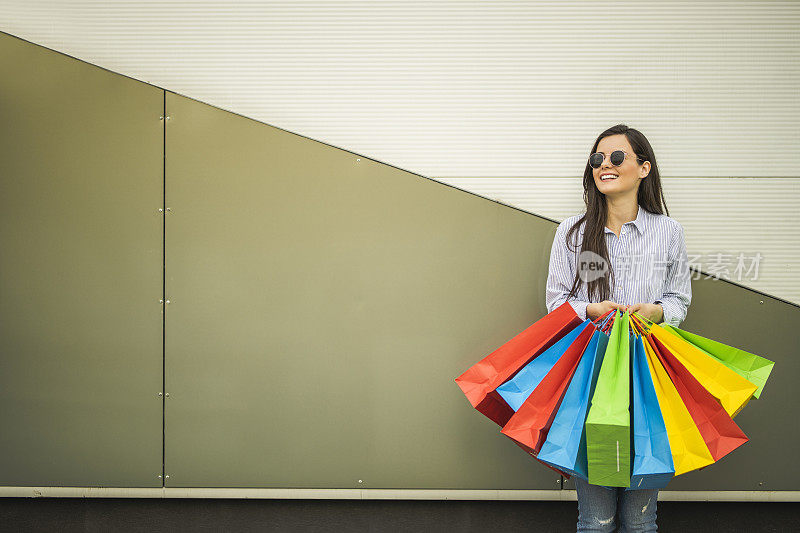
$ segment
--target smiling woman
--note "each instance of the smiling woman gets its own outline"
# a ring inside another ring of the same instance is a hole
[[[615,308],[635,310],[654,321],[679,325],[685,317],[691,300],[691,287],[683,228],[679,222],[669,217],[662,191],[656,158],[651,146],[642,133],[623,125],[617,125],[602,133],[595,142],[585,169],[583,183],[586,212],[566,219],[559,225],[553,244],[546,296],[549,310],[568,300],[581,317],[594,319]],[[582,271],[583,258],[587,256],[602,263],[602,277]]]
[[[664,322],[677,326],[685,318],[691,299],[691,282],[682,225],[668,216],[653,148],[642,133],[624,125],[616,125],[600,134],[594,144],[584,172],[583,184],[586,212],[566,219],[559,224],[552,247],[546,289],[546,302],[549,313],[567,300],[582,319],[595,319],[614,309],[636,311],[657,323]],[[594,485],[575,476],[579,510],[578,531],[614,531],[617,509],[625,531],[655,531],[657,489],[635,490]]]

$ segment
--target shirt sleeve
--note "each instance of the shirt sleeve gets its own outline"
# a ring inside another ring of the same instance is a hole
[[[689,268],[683,228],[679,223],[669,248],[669,262],[666,273],[663,295],[660,300],[664,312],[663,322],[677,327],[685,318],[692,298],[691,283],[691,274]]]
[[[567,227],[563,220],[557,228],[551,251],[545,297],[548,314],[566,301],[575,276],[574,261],[569,260],[575,253],[568,249],[566,239]],[[574,297],[568,300],[578,316],[583,320],[587,319],[586,308],[590,302]]]

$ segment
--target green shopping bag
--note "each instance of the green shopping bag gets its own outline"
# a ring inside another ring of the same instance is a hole
[[[631,434],[629,405],[630,401],[630,366],[629,315],[627,311],[622,314],[616,309],[612,328],[586,421],[585,431],[587,448],[588,470],[588,480],[590,484],[610,486],[629,487],[631,478]]]
[[[664,323],[664,327],[711,356],[758,387],[753,394],[754,399],[759,397],[774,366],[774,362],[746,351],[689,332]]]

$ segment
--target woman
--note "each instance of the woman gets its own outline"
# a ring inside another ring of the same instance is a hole
[[[602,133],[595,142],[585,169],[583,183],[586,212],[568,218],[560,223],[552,246],[546,292],[548,313],[568,300],[581,318],[595,319],[613,309],[635,311],[657,323],[664,322],[677,326],[685,318],[691,299],[691,283],[682,225],[669,217],[661,188],[659,172],[651,145],[641,131],[618,124]],[[574,476],[578,497],[578,531],[614,531],[619,508],[620,531],[656,531],[657,490],[628,490],[624,488],[597,486]]]

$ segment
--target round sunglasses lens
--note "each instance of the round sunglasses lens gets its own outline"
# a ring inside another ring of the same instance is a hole
[[[593,168],[599,168],[602,164],[604,159],[603,154],[597,153],[595,153],[590,156],[589,162],[590,164]]]
[[[625,154],[622,150],[618,150],[611,153],[610,160],[614,166],[618,166],[622,164],[625,158]]]

